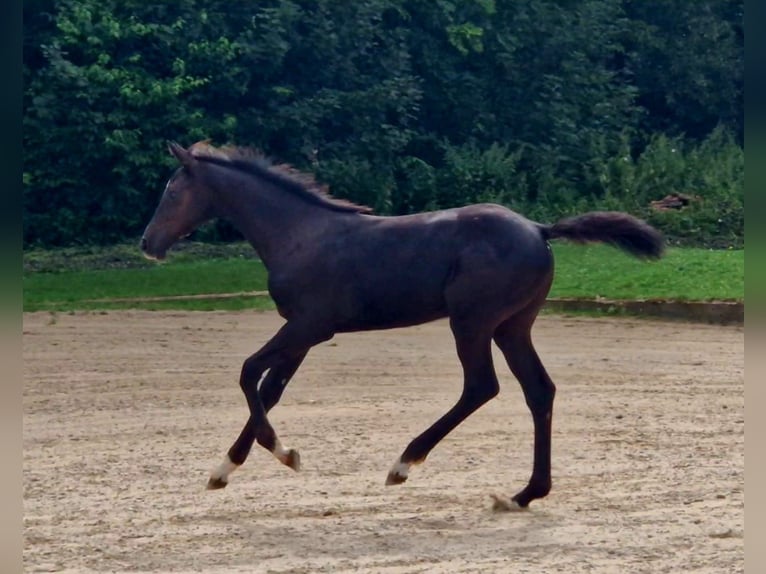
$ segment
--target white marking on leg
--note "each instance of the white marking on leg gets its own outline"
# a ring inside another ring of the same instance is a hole
[[[395,476],[399,477],[403,480],[407,479],[410,467],[410,463],[404,463],[400,457],[392,467],[389,473],[389,476]]]
[[[284,464],[287,464],[287,458],[289,454],[289,450],[284,448],[279,439],[278,438],[275,440],[275,444],[272,453],[278,460]]]
[[[211,474],[211,480],[220,480],[221,482],[228,483],[228,475],[240,466],[231,461],[230,457],[227,455],[224,460]]]
[[[275,445],[272,454],[282,463],[296,471],[300,471],[300,457],[298,452],[294,449],[285,449],[282,445],[278,438],[275,441]]]
[[[492,510],[496,512],[514,512],[525,511],[528,509],[520,506],[517,501],[498,495],[492,494],[490,495],[493,500]]]

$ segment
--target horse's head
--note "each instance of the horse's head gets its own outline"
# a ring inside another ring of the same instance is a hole
[[[205,184],[200,172],[200,163],[190,151],[171,141],[168,146],[171,154],[177,158],[181,165],[169,180],[153,216],[145,230],[139,246],[146,257],[160,260],[164,258],[167,250],[178,240],[187,236],[203,223],[214,217],[209,187]]]

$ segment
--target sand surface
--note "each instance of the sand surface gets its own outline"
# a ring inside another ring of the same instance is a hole
[[[548,573],[732,573],[744,571],[744,329],[644,320],[540,317],[534,331],[535,344],[558,389],[554,412],[553,491],[522,513],[492,513],[490,494],[512,495],[525,485],[531,470],[533,426],[519,387],[498,352],[495,358],[502,391],[438,445],[424,464],[413,468],[407,484],[385,487],[385,474],[409,441],[448,409],[460,395],[461,373],[448,327],[443,321],[410,329],[339,336],[313,350],[270,417],[284,444],[300,450],[304,469],[296,474],[258,446],[224,491],[205,491],[208,474],[220,461],[246,419],[247,409],[237,383],[241,361],[268,339],[283,321],[274,313],[170,313],[130,311],[99,314],[24,315],[24,563],[26,572],[313,572],[450,573],[479,572]]]

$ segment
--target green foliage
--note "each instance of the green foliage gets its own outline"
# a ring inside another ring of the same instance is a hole
[[[720,248],[741,247],[744,243],[744,151],[726,129],[718,127],[701,143],[694,145],[681,138],[656,135],[635,161],[624,147],[623,153],[602,162],[594,162],[592,176],[595,185],[601,185],[599,207],[628,210],[642,215],[663,231],[671,242],[688,245],[699,244]],[[680,210],[656,211],[649,209],[650,203],[671,194],[681,194],[691,198],[690,204]]]
[[[744,151],[723,129],[717,129],[699,146],[691,147],[679,145],[677,149],[683,154],[682,177],[676,180],[677,187],[699,200],[692,202],[688,209],[677,213],[654,213],[649,220],[664,230],[668,236],[682,244],[702,243],[714,247],[741,247],[744,243]]]
[[[144,269],[157,267],[159,263],[147,259],[142,255],[134,242],[114,244],[109,246],[82,246],[51,249],[26,249],[23,254],[23,274],[28,275],[39,273],[55,273],[75,271],[86,271],[124,269]],[[173,264],[195,262],[212,259],[258,260],[257,255],[249,244],[242,242],[233,242],[226,244],[205,243],[188,241],[182,241],[173,246],[170,251]]]
[[[626,63],[638,92],[638,102],[646,112],[642,125],[644,131],[665,133],[671,136],[685,135],[700,141],[719,124],[727,125],[741,145],[744,140],[744,2],[734,1],[642,0],[638,2],[624,2],[625,12],[631,23],[624,40]]]
[[[170,3],[106,0],[30,0],[24,3],[24,246],[107,244],[140,234],[175,163],[165,150],[167,139],[189,144],[201,139],[249,145],[318,174],[340,196],[395,214],[487,201],[502,202],[534,218],[548,220],[591,208],[624,209],[650,218],[676,242],[719,246],[743,245],[743,2],[667,0],[358,0],[265,0],[257,3],[187,0]],[[699,195],[703,200],[678,213],[650,213],[648,203],[674,191]],[[239,236],[227,223],[215,223],[198,232],[199,239],[227,241]]]
[[[484,202],[491,202],[503,204],[520,209],[526,198],[526,186],[525,175],[518,170],[520,151],[510,152],[507,145],[493,144],[483,151],[474,142],[460,146],[447,147],[444,166],[440,171],[437,180],[436,205],[453,206]]]
[[[56,4],[55,28],[47,42],[39,47],[44,65],[29,72],[25,98],[24,133],[25,156],[24,237],[26,244],[65,244],[114,241],[138,230],[151,210],[147,200],[156,198],[161,187],[158,176],[172,164],[164,151],[164,138],[174,139],[184,134],[227,138],[232,120],[195,104],[212,86],[213,62],[230,58],[236,51],[224,37],[212,42],[200,37],[183,48],[176,40],[179,35],[194,34],[205,14],[170,13],[161,6],[137,2],[84,2],[69,0]],[[210,50],[208,69],[202,69],[194,59],[194,54]]]

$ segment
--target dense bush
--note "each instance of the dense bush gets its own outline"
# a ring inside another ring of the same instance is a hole
[[[699,145],[692,146],[681,140],[658,136],[636,164],[634,189],[646,196],[659,189],[685,194],[692,197],[692,203],[681,211],[651,212],[648,220],[662,229],[671,240],[685,245],[702,244],[714,247],[740,247],[744,245],[744,150],[720,127]]]
[[[743,2],[723,0],[566,0],[358,0],[266,0],[256,3],[191,0],[163,3],[134,0],[30,0],[24,3],[24,245],[104,244],[140,234],[174,165],[164,148],[168,138],[188,144],[201,139],[249,145],[315,173],[330,184],[334,194],[374,207],[379,213],[398,214],[483,201],[500,202],[542,221],[594,208],[624,209],[649,218],[677,242],[720,246],[743,244]],[[651,212],[649,203],[675,191],[701,198],[679,212]],[[237,234],[220,222],[200,231],[203,238],[228,240]]]

